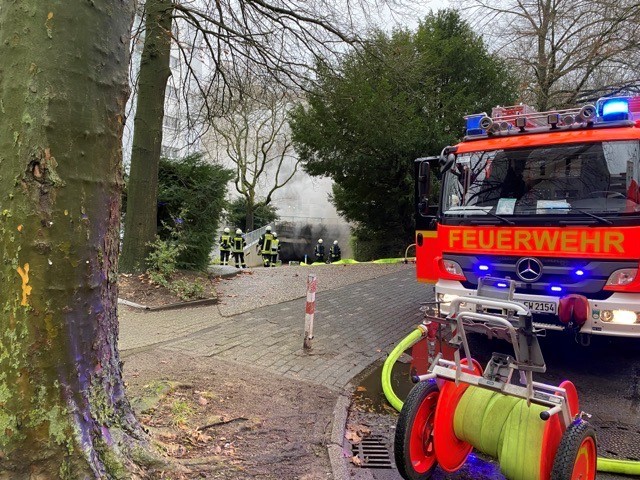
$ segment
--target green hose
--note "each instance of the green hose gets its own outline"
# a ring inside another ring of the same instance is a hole
[[[477,450],[497,459],[504,476],[511,480],[541,480],[541,459],[545,422],[540,418],[540,414],[546,407],[534,404],[527,406],[526,400],[470,385],[461,397],[454,414],[454,433],[457,438],[474,446]]]
[[[404,351],[416,344],[423,337],[423,330],[419,328],[416,328],[397,345],[391,352],[384,363],[381,376],[382,387],[384,395],[390,404],[398,411],[402,410],[403,401],[398,398],[391,385],[391,371],[395,363]]]
[[[603,472],[615,473],[633,476],[637,476],[640,475],[640,461],[620,460],[598,457],[597,462],[597,470]]]
[[[402,410],[403,401],[399,399],[393,390],[391,383],[391,372],[394,364],[404,351],[416,344],[423,337],[424,333],[421,328],[416,328],[399,343],[391,352],[384,363],[381,376],[382,390],[388,402],[398,411]],[[640,461],[620,460],[598,457],[597,462],[597,470],[601,472],[615,473],[633,476],[640,475]]]

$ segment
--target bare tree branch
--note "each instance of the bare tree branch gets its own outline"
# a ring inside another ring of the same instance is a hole
[[[296,98],[293,90],[285,88],[267,79],[248,76],[242,79],[238,79],[237,90],[244,93],[242,101],[233,102],[229,110],[211,119],[211,152],[219,163],[235,165],[236,176],[235,181],[236,191],[245,198],[248,210],[247,221],[247,229],[252,227],[251,212],[259,205],[268,205],[272,200],[273,194],[289,182],[298,170],[300,160],[295,156],[290,138],[287,115]]]
[[[462,6],[475,28],[483,33],[492,47],[499,51],[514,66],[514,70],[521,76],[523,88],[523,100],[533,103],[540,109],[558,108],[573,104],[583,96],[581,92],[603,90],[611,86],[628,84],[640,75],[640,3],[632,0],[462,0]]]

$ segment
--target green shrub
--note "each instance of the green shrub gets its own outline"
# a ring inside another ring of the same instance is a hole
[[[151,249],[149,254],[146,259],[148,267],[147,273],[151,281],[156,284],[164,286],[179,297],[182,301],[204,298],[204,286],[199,280],[191,281],[179,279],[175,280],[172,278],[177,269],[178,257],[186,248],[182,241],[183,231],[174,229],[169,226],[166,226],[170,239],[163,239],[156,237],[155,241],[148,244]]]
[[[168,287],[169,281],[171,276],[177,269],[178,256],[186,247],[179,243],[179,238],[162,239],[157,236],[155,241],[149,244],[151,251],[147,257],[148,273],[151,280],[155,283]]]
[[[161,159],[159,167],[158,220],[158,232],[161,239],[166,241],[171,240],[172,232],[180,231],[180,243],[184,248],[178,253],[176,268],[202,270],[208,266],[210,253],[215,242],[220,217],[226,205],[225,198],[228,184],[234,172],[219,165],[210,164],[204,161],[201,154],[195,154],[177,160]]]

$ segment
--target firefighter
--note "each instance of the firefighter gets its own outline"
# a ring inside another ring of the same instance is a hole
[[[271,246],[274,236],[273,238],[272,230],[271,226],[267,226],[265,233],[261,236],[257,245],[258,254],[262,256],[263,262],[263,267],[269,267],[272,254],[272,250]]]
[[[220,251],[221,265],[228,265],[231,251],[231,238],[230,229],[227,227],[225,227],[222,234],[219,239]]]
[[[341,260],[341,250],[337,240],[334,240],[333,244],[330,248],[329,255],[329,259],[331,263]]]
[[[270,265],[271,267],[275,267],[277,263],[277,259],[280,251],[280,242],[276,233],[277,232],[273,232],[273,238],[271,244],[271,252]]]
[[[324,262],[325,258],[325,247],[324,247],[322,238],[320,238],[317,243],[314,250],[315,260],[317,262]]]
[[[244,257],[244,249],[246,246],[246,241],[241,229],[237,228],[235,234],[232,240],[232,252],[235,260],[235,264],[236,268],[247,268]]]

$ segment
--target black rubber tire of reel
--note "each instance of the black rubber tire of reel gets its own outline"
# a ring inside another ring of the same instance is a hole
[[[433,393],[439,394],[439,388],[433,379],[428,381],[420,382],[413,387],[404,403],[397,422],[394,444],[394,454],[396,466],[403,479],[408,480],[427,480],[432,476],[437,464],[436,460],[429,469],[424,472],[419,472],[415,470],[410,454],[410,439],[413,428],[423,428],[423,425],[415,425],[416,414],[424,401]],[[435,412],[435,404],[429,417],[432,423]]]
[[[551,472],[551,480],[571,480],[580,447],[585,439],[589,437],[593,439],[595,450],[595,456],[597,459],[597,446],[595,430],[590,423],[581,419],[578,419],[569,425],[562,438],[558,447]],[[596,479],[595,474],[596,464],[595,461],[593,466],[594,474],[593,478]],[[583,480],[590,480],[588,477]]]

